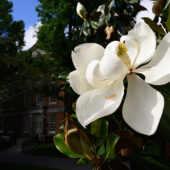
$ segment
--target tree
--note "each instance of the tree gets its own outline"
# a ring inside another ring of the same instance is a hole
[[[1,48],[0,46],[1,55],[7,53],[11,55],[16,55],[17,51],[17,50],[21,50],[21,49],[24,44],[24,25],[23,21],[13,21],[12,15],[11,15],[13,4],[7,0],[2,0],[0,4],[0,38]]]
[[[23,21],[13,21],[12,15],[11,15],[13,4],[7,0],[2,0],[0,4],[0,78],[0,95],[2,100],[2,94],[6,93],[7,92],[9,88],[11,83],[13,84],[14,81],[16,81],[18,72],[18,66],[20,62],[19,63],[18,52],[22,50],[21,49],[24,44],[24,25]]]

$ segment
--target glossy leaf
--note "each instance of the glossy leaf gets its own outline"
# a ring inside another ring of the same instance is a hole
[[[102,144],[97,153],[98,156],[102,158],[104,158],[106,153],[106,150],[104,144]]]
[[[112,0],[108,6],[109,10],[110,12],[114,6],[115,0]]]
[[[99,26],[97,22],[93,21],[91,21],[91,25],[93,29],[98,29]]]
[[[64,125],[61,125],[59,129],[61,130],[59,131],[63,133],[64,131]]]
[[[160,144],[156,144],[155,139],[154,142],[150,142],[149,144],[149,142],[144,145],[144,148],[143,153],[146,155],[150,156],[161,157],[162,156],[162,152],[163,148],[162,147],[160,142],[159,141]]]
[[[167,0],[164,10],[166,10],[170,5],[170,0]]]
[[[130,155],[130,160],[129,158],[131,170],[149,170],[154,169],[169,170],[169,164],[168,162],[161,159],[154,159],[153,157],[147,156],[143,156],[139,153],[135,153],[134,155],[134,153]]]
[[[97,120],[92,123],[91,124],[91,133],[93,137],[93,143],[97,146],[101,144],[106,139],[108,132],[108,121],[104,119],[99,119]]]
[[[106,152],[107,154],[105,159],[112,159],[116,157],[115,150],[115,146],[119,139],[119,135],[118,137],[117,135],[112,133],[113,134],[109,134],[107,141],[106,148]]]
[[[139,3],[139,0],[125,0],[125,2],[132,4]]]
[[[71,158],[80,158],[83,156],[75,153],[74,153],[68,149],[69,148],[65,145],[63,135],[61,134],[56,134],[58,135],[54,136],[53,141],[54,139],[54,143],[57,149],[61,152],[67,156]]]
[[[170,8],[169,6],[168,16],[167,23],[166,21],[166,26],[169,32],[170,30]],[[170,1],[169,0],[169,2],[170,2]]]
[[[147,156],[143,157],[143,160],[149,161],[148,162],[153,164],[158,168],[168,170],[170,167],[170,166],[166,165],[163,163],[156,160],[150,156]]]
[[[158,25],[153,21],[149,18],[145,17],[141,18],[151,27],[153,31],[157,32],[158,34],[165,35],[165,32],[163,28],[159,25]]]

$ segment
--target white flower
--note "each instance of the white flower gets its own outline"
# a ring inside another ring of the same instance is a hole
[[[86,17],[87,12],[85,7],[80,3],[78,1],[76,10],[78,15],[83,19],[87,18]]]
[[[126,123],[137,132],[148,135],[154,134],[160,121],[164,106],[164,97],[148,84],[158,85],[167,84],[170,80],[170,32],[165,36],[156,49],[156,38],[154,33],[147,24],[139,23],[125,36],[121,37],[120,42],[114,41],[107,45],[106,49],[97,44],[92,43],[88,43],[77,46],[72,54],[73,63],[77,70],[70,73],[69,76],[69,81],[74,91],[80,95],[76,104],[76,111],[77,117],[80,123],[85,126],[97,119],[115,112],[122,100],[124,93],[124,88],[123,79],[127,76],[128,84],[126,97],[123,106],[123,117]],[[134,73],[139,73],[145,75],[145,81],[137,75]]]

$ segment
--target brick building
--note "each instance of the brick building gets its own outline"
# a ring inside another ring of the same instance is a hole
[[[22,136],[27,136],[32,137],[37,136],[40,138],[45,135],[53,135],[57,133],[59,133],[59,128],[62,123],[64,119],[64,104],[63,100],[58,100],[54,98],[50,97],[42,97],[38,95],[35,95],[35,93],[31,93],[30,96],[31,102],[27,102],[28,94],[18,96],[15,100],[10,102],[6,104],[1,107],[0,116],[0,135],[7,135],[19,137]],[[65,94],[60,94],[63,95]]]

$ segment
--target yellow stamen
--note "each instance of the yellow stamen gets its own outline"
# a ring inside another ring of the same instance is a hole
[[[118,95],[114,94],[111,96],[107,96],[106,99],[111,99],[117,96]]]
[[[120,57],[124,55],[128,50],[124,43],[120,42],[119,41],[118,48],[117,55]]]
[[[125,44],[121,42],[119,42],[117,52],[118,57],[120,58],[127,67],[129,70],[131,67],[131,61],[127,53],[128,50]]]

